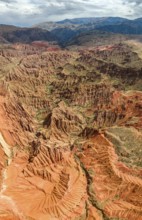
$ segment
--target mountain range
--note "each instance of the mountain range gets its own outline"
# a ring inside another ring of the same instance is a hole
[[[89,18],[81,18],[67,19],[55,22],[46,22],[34,25],[34,26],[29,28],[25,28],[7,25],[0,25],[0,42],[11,43],[17,42],[30,43],[34,41],[40,40],[45,41],[55,41],[61,46],[65,46],[69,44],[77,42],[80,37],[90,35],[94,37],[94,35],[100,36],[100,34],[108,35],[110,32],[110,35],[115,34],[117,35],[120,34],[126,37],[126,35],[134,35],[134,36],[142,34],[142,17],[134,20],[130,20],[125,18],[117,17],[91,17]]]
[[[104,31],[106,32],[127,35],[141,35],[142,33],[142,18],[139,18],[134,20],[130,20],[125,18],[117,17],[92,17],[88,18],[82,18],[66,19],[61,21],[55,22],[45,22],[34,26],[36,27],[50,31],[53,35],[57,37],[58,42],[65,45],[67,43],[73,38],[80,35],[85,34],[87,34],[93,31]]]

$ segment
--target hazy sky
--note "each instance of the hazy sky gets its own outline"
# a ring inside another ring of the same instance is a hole
[[[66,18],[83,17],[94,17],[115,16],[124,17],[132,19],[138,17],[142,17],[142,0],[0,0],[0,23],[7,24],[11,24],[23,26],[29,26],[45,21],[52,21],[61,20]]]

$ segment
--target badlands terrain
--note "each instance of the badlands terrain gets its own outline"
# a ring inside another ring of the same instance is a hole
[[[140,42],[130,39],[123,43],[108,44],[98,46],[86,43],[84,48],[80,43],[80,47],[70,45],[62,50],[59,45],[38,41],[28,44],[21,43],[1,44],[0,49],[0,220],[142,220],[142,54]]]

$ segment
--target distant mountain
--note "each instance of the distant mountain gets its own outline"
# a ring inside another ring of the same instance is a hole
[[[142,24],[139,25],[136,23],[137,24],[133,23],[121,23],[123,24],[109,25],[102,26],[95,28],[98,30],[109,32],[122,34],[137,35],[141,35],[142,33]]]
[[[51,30],[62,28],[60,29],[64,28],[68,28],[73,30],[77,28],[78,26],[79,28],[79,24],[74,24],[69,21],[70,22],[67,22],[67,18],[66,20],[59,22],[46,22],[39,24],[33,26],[33,28],[41,28],[49,31],[53,31]]]
[[[34,26],[36,27],[48,30],[49,31],[55,36],[60,44],[64,46],[70,42],[77,37],[86,34],[90,34],[91,30],[93,33],[97,30],[103,32],[101,31],[109,32],[117,34],[132,35],[141,35],[142,33],[142,18],[139,18],[134,20],[130,20],[125,18],[117,17],[91,17],[89,18],[82,18],[66,19],[61,21],[55,22],[45,22]]]
[[[125,18],[117,17],[91,17],[87,18],[81,18],[67,19],[55,22],[45,22],[34,26],[30,28],[24,28],[8,25],[0,25],[0,43],[6,43],[8,42],[13,43],[17,42],[28,43],[35,41],[57,41],[60,45],[65,47],[71,43],[69,42],[79,42],[78,38],[79,39],[83,39],[82,43],[86,38],[88,42],[88,36],[91,36],[91,41],[92,39],[93,35],[95,39],[98,39],[99,33],[108,33],[126,35],[142,35],[142,18],[131,20]],[[109,38],[107,34],[107,42]],[[94,35],[97,33],[97,36]]]
[[[81,18],[67,19],[60,21],[57,22],[57,24],[72,24],[81,25],[85,25],[89,23],[94,23],[102,21],[106,19],[106,18],[101,17],[103,18],[91,17],[89,18]]]
[[[111,24],[116,24],[121,23],[128,20],[128,19],[123,18],[119,17],[91,17],[89,18],[82,18],[66,19],[61,21],[55,22],[58,24],[70,24],[81,25],[94,24],[98,25],[97,24],[101,25],[101,24],[103,25],[108,24],[106,25]]]
[[[104,21],[101,25],[97,25],[96,28],[96,29],[105,31],[110,32],[124,34],[136,34],[141,35],[142,33],[142,18],[137,18],[139,19],[131,20],[126,19],[121,22],[117,22],[114,24],[115,23],[109,24],[108,22],[104,23]]]
[[[71,47],[73,48],[77,46],[86,47],[90,47],[103,46],[112,44],[113,41],[113,44],[120,44],[125,41],[130,39],[131,38],[127,35],[124,35],[112,33],[110,33],[102,31],[95,30],[95,31],[86,32],[82,33],[81,34],[74,37],[66,44],[66,47],[71,48]]]
[[[51,30],[62,28],[66,28],[73,29],[73,30],[82,28],[82,26],[83,26],[87,28],[86,24],[87,25],[93,25],[97,26],[120,24],[123,22],[127,21],[128,19],[123,18],[119,17],[92,17],[88,18],[81,18],[67,19],[55,22],[45,22],[32,26],[35,27],[36,27],[48,30],[49,31],[53,31]]]
[[[108,24],[112,25],[116,24],[120,24],[125,21],[127,21],[128,20],[123,18],[117,17],[103,17],[99,18],[92,17],[88,18],[84,18],[66,19],[61,21],[55,22],[45,22],[37,26],[38,27],[45,29],[50,30],[53,35],[56,36],[57,39],[60,45],[61,44],[63,46],[67,44],[71,41],[71,39],[76,37],[79,35],[92,31],[96,30],[97,28],[105,25]]]
[[[31,42],[40,40],[45,41],[56,41],[56,37],[51,33],[49,31],[38,28],[24,28],[8,25],[0,25],[0,42],[3,43],[14,43],[18,42],[25,43],[31,43]]]

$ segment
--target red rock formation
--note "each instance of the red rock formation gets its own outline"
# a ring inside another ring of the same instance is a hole
[[[9,167],[7,173],[8,178],[5,183],[7,187],[6,192],[5,190],[4,195],[10,196],[15,203],[18,209],[26,216],[28,216],[38,220],[41,219],[74,219],[78,216],[79,217],[84,212],[86,196],[86,180],[85,176],[78,163],[74,159],[72,154],[68,151],[63,151],[57,148],[51,149],[42,145],[37,148],[29,158],[23,155],[17,155],[17,156]]]
[[[108,215],[109,217],[127,219],[134,220],[132,219],[141,220],[142,218],[142,204],[141,200],[142,196],[142,179],[133,175],[130,168],[125,169],[121,170],[119,165],[118,158],[115,152],[112,144],[102,135],[97,135],[97,136],[87,141],[83,147],[83,152],[78,154],[80,159],[83,163],[85,167],[90,174],[92,179],[91,186],[89,186],[93,189],[92,200],[97,200],[98,206],[103,207],[104,213]],[[139,174],[142,178],[142,169]]]
[[[87,219],[85,220],[103,220],[103,218],[101,214],[102,213],[98,211],[95,207],[91,206],[89,206],[89,210]]]
[[[0,201],[0,220],[23,220],[24,218],[22,214],[18,212],[17,208],[13,202],[10,198],[5,196],[1,196]]]
[[[100,220],[116,218],[134,220],[142,220],[142,171],[140,159],[141,155],[142,101],[142,93],[137,91],[125,92],[121,89],[125,86],[127,90],[132,86],[136,87],[140,82],[141,70],[135,66],[135,63],[141,65],[137,55],[129,52],[126,48],[119,48],[115,46],[81,51],[77,52],[62,50],[57,52],[55,46],[46,48],[41,42],[34,42],[39,46],[18,44],[2,46],[0,50],[0,166],[0,219],[10,220]],[[128,56],[132,55],[129,65],[123,63]],[[114,55],[119,59],[117,64]],[[133,81],[134,73],[137,79]],[[121,82],[126,83],[121,87]]]
[[[1,92],[0,93],[0,132],[3,137],[9,145],[13,146],[17,144],[17,145],[22,146],[26,145],[30,136],[31,135],[33,130],[32,125],[32,121],[30,116],[20,103],[15,100],[17,98],[11,97],[12,93],[11,96],[8,91],[7,93],[6,85],[1,85],[0,88]]]
[[[62,144],[62,146],[69,146],[70,144],[72,145],[74,141],[81,132],[85,127],[86,124],[84,118],[83,119],[82,115],[78,114],[70,108],[63,102],[62,101],[59,105],[59,107],[55,108],[54,109],[51,116],[51,123],[49,124],[51,129],[50,137],[50,141],[51,143],[55,143],[58,145]],[[74,135],[74,140],[71,137],[71,135]]]

